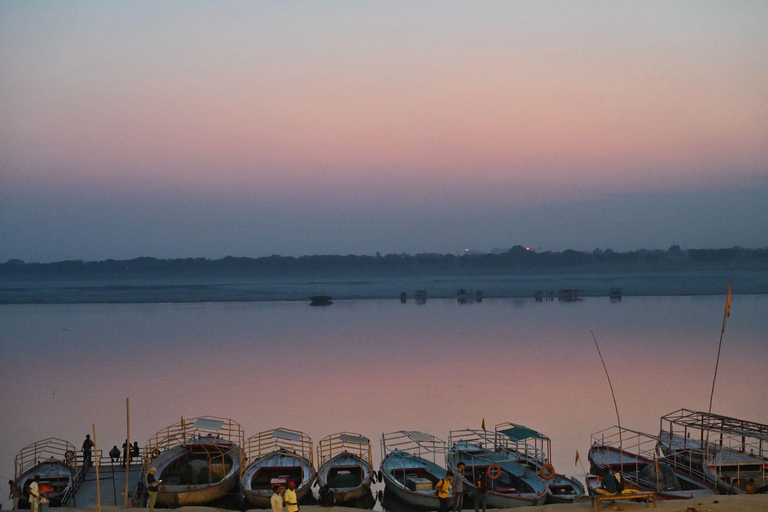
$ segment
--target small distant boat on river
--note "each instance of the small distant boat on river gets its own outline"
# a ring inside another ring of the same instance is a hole
[[[58,507],[62,505],[62,499],[72,488],[77,468],[77,463],[75,447],[67,441],[52,437],[31,444],[21,449],[15,458],[15,482],[22,490],[22,498],[19,505],[25,508],[29,508],[29,504],[25,498],[28,494],[27,489],[37,475],[40,476],[39,488],[41,495],[48,499],[51,507]]]
[[[369,492],[373,477],[371,447],[370,440],[360,434],[348,432],[342,432],[327,436],[317,444],[317,457],[320,467],[317,472],[317,481],[321,488],[327,484],[332,492],[337,503],[351,502],[364,497]]]
[[[661,452],[660,437],[620,427],[613,427],[593,434],[589,453],[590,473],[586,480],[590,495],[594,495],[603,478],[610,470],[621,475],[625,488],[653,492],[661,499],[682,499],[701,498],[717,494],[713,479],[708,481],[704,474],[688,462],[690,454],[679,453],[671,456],[664,456]]]
[[[332,299],[333,297],[325,295],[320,295],[316,296],[310,296],[310,306],[325,306],[333,304]]]
[[[293,481],[296,485],[297,498],[299,502],[309,493],[316,475],[313,465],[313,447],[311,439],[305,434],[299,431],[283,428],[276,428],[252,436],[245,443],[246,458],[251,461],[244,471],[241,480],[241,486],[245,499],[252,505],[258,508],[269,508],[273,484],[279,483],[287,487],[288,482]]]
[[[535,472],[547,482],[547,503],[573,503],[585,494],[585,487],[579,480],[556,472],[550,461],[551,447],[551,440],[546,436],[534,430],[522,425],[507,422],[494,426],[497,436],[496,443],[509,453],[517,456],[517,462],[525,465]]]
[[[442,440],[432,435],[416,431],[399,431],[383,434],[381,445],[382,452],[381,477],[384,481],[386,490],[410,507],[425,510],[440,510],[440,504],[434,488],[438,481],[445,478],[447,472],[443,466],[448,445]]]
[[[450,432],[449,442],[450,450],[447,457],[448,468],[454,472],[454,478],[464,477],[464,487],[474,492],[476,488],[474,482],[479,473],[485,473],[488,477],[487,508],[510,508],[526,506],[535,506],[543,504],[547,497],[547,485],[539,475],[526,466],[518,462],[518,457],[506,450],[495,442],[495,433],[482,430],[465,429]],[[458,462],[465,463],[465,471],[463,475],[458,472]]]
[[[165,506],[174,508],[182,506],[204,505],[223,497],[236,487],[243,462],[242,457],[243,431],[239,424],[230,419],[207,416],[185,420],[170,426],[154,435],[148,442],[145,453],[150,454],[145,464],[142,481],[146,489],[146,474],[151,466],[157,469],[156,479],[160,482],[157,502]]]

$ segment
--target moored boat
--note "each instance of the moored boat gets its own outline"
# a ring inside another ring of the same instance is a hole
[[[660,418],[659,446],[665,455],[683,459],[689,465],[701,471],[707,480],[714,483],[718,492],[725,494],[741,494],[746,492],[747,484],[752,480],[755,487],[768,486],[768,425],[710,413],[681,409]]]
[[[159,432],[148,441],[145,451],[149,455],[144,468],[143,484],[146,489],[146,474],[151,466],[157,469],[156,479],[160,482],[157,499],[158,503],[170,507],[197,505],[204,505],[226,496],[237,485],[242,465],[242,455],[243,431],[239,424],[230,419],[206,416],[181,421]]]
[[[320,467],[317,471],[317,480],[320,487],[328,486],[332,492],[337,503],[351,502],[364,497],[369,492],[373,477],[371,450],[370,440],[360,434],[348,432],[342,432],[327,436],[317,444],[317,459]]]
[[[36,476],[40,476],[39,488],[41,496],[47,498],[51,507],[58,507],[62,505],[62,499],[72,488],[77,468],[77,459],[74,445],[62,439],[51,437],[33,443],[21,449],[15,458],[15,482],[22,490],[22,498],[19,505],[23,508],[29,508],[29,504],[25,498],[28,494],[27,489]]]
[[[316,475],[313,465],[313,447],[311,439],[305,433],[285,428],[276,428],[252,436],[246,441],[244,446],[248,464],[241,479],[241,486],[245,499],[252,505],[258,508],[269,508],[273,484],[279,483],[285,486],[291,481],[295,482],[297,499],[301,501],[310,491]]]
[[[590,495],[594,495],[601,484],[601,480],[610,470],[620,475],[626,488],[653,492],[661,499],[682,499],[701,498],[716,494],[714,482],[686,462],[688,458],[681,453],[673,456],[665,456],[660,452],[659,437],[621,427],[613,427],[593,434],[588,458],[590,462],[590,474],[587,479],[587,487]]]
[[[448,469],[454,472],[454,478],[463,477],[465,489],[475,493],[475,479],[482,473],[488,476],[487,508],[510,508],[526,506],[535,506],[543,504],[547,497],[547,486],[543,479],[530,469],[517,461],[518,457],[511,454],[495,443],[495,433],[484,430],[464,429],[449,432],[449,452],[447,458]],[[460,462],[464,462],[465,470],[462,476],[457,469]]]
[[[381,448],[382,452],[381,476],[385,483],[385,489],[409,507],[424,510],[440,510],[440,504],[434,488],[438,481],[444,478],[447,472],[444,467],[447,445],[444,441],[432,435],[416,431],[399,431],[382,434]]]
[[[547,503],[571,503],[585,495],[584,485],[578,479],[555,472],[551,462],[551,440],[546,436],[525,426],[507,422],[495,425],[495,431],[497,435],[496,443],[511,454],[517,456],[517,461],[541,476],[547,483]]]

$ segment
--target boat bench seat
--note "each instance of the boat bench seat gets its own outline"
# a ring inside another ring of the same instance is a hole
[[[594,495],[592,497],[592,508],[601,509],[601,504],[605,501],[628,500],[640,499],[645,500],[647,508],[652,501],[653,507],[657,508],[655,492],[636,492],[638,493],[627,494],[616,494]]]

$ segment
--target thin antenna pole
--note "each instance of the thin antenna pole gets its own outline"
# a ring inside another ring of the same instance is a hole
[[[716,363],[713,380],[710,398],[707,420],[707,425],[709,426],[711,419],[711,414],[716,380],[723,338],[726,327],[727,320],[730,315],[730,307],[732,291],[732,283],[729,281],[728,289],[721,333],[718,348]],[[707,428],[706,444],[705,449],[705,453],[709,454],[709,439],[710,429]]]
[[[124,505],[127,509],[129,505],[129,494],[130,472],[130,467],[129,462],[131,459],[131,451],[130,414],[130,408],[129,399],[127,396],[126,401],[126,418],[127,422],[126,453],[127,460],[124,461],[126,469],[125,482],[125,492]]]
[[[619,430],[620,449],[623,449],[622,433],[621,429],[621,425],[619,413],[614,391],[610,377],[605,363],[602,355],[595,335],[593,331],[590,331],[592,335],[594,341],[609,384],[615,408]]]

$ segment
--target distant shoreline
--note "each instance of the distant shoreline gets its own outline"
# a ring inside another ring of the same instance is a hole
[[[330,295],[334,300],[397,299],[405,292],[408,301],[414,300],[416,290],[425,290],[428,298],[455,299],[460,288],[482,292],[483,298],[533,298],[539,290],[545,296],[551,292],[556,301],[559,289],[579,289],[579,297],[608,297],[611,288],[620,288],[623,297],[644,296],[680,296],[725,295],[729,281],[733,283],[733,294],[738,295],[768,294],[768,269],[732,269],[625,271],[541,271],[506,273],[469,273],[453,275],[420,275],[378,276],[374,275],[286,277],[261,278],[253,277],[160,276],[137,278],[42,278],[0,278],[0,304],[69,304],[247,302],[278,301],[309,301],[309,296]]]

